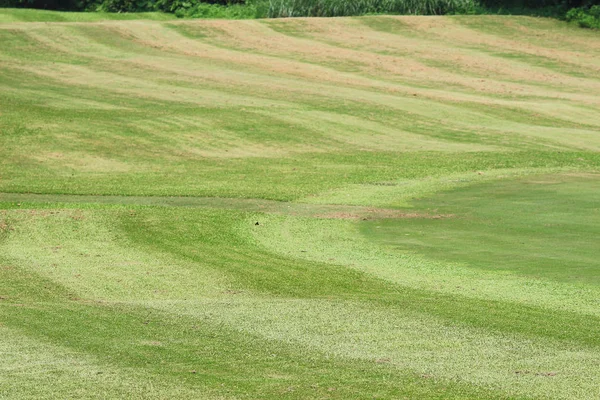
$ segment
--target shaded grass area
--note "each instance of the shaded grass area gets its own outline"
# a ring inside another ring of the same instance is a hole
[[[434,200],[414,201],[415,207],[441,213],[454,212],[458,218],[441,221],[427,221],[377,222],[365,228],[365,233],[405,251],[414,251],[432,258],[466,263],[467,265],[501,271],[509,270],[534,277],[550,278],[562,282],[598,283],[597,246],[599,209],[598,204],[598,175],[576,175],[543,176],[499,184],[494,182],[436,195]]]

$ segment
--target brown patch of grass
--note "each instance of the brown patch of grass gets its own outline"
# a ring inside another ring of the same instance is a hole
[[[376,76],[381,76],[389,71],[395,76],[423,81],[457,84],[480,91],[504,94],[517,93],[523,89],[536,90],[530,85],[523,85],[509,80],[565,84],[567,79],[569,84],[588,87],[582,80],[529,65],[494,56],[464,45],[464,41],[457,40],[453,41],[446,40],[447,30],[458,30],[465,29],[446,18],[422,19],[418,17],[408,17],[410,23],[419,28],[424,24],[422,35],[415,35],[409,29],[408,34],[391,34],[367,29],[358,19],[337,19],[327,24],[317,21],[303,21],[303,26],[311,27],[302,33],[307,37],[300,40],[320,45],[335,46],[337,54],[345,52],[354,56],[360,53],[371,53],[370,58],[360,54],[359,59],[368,61],[363,71]],[[431,67],[430,62],[446,66],[442,68]],[[401,71],[389,66],[401,65]],[[432,28],[438,25],[444,28],[439,30]],[[485,77],[486,81],[481,81],[477,76]],[[465,71],[475,76],[465,76]],[[457,38],[451,39],[460,39],[460,34],[456,34]],[[417,63],[411,66],[406,62]],[[490,49],[495,49],[486,42]]]
[[[388,209],[367,208],[358,213],[344,212],[333,212],[317,214],[313,216],[317,218],[334,219],[346,219],[363,220],[386,219],[411,219],[415,218],[422,219],[442,219],[455,217],[453,214],[435,214],[413,213],[409,213]]]
[[[129,172],[133,169],[132,165],[118,160],[105,158],[88,154],[82,153],[49,152],[47,153],[38,153],[30,157],[40,162],[47,163],[51,166],[56,165],[62,169],[66,167],[75,170],[83,172]]]
[[[140,344],[147,346],[158,347],[162,347],[163,345],[163,343],[159,341],[145,340],[141,341]]]
[[[1,220],[3,221],[0,221],[0,231],[4,232],[10,230],[12,230],[11,226],[5,221]]]
[[[529,41],[515,39],[473,28],[461,23],[461,19],[441,17],[389,17],[396,18],[421,35],[456,46],[457,44],[462,47],[473,46],[477,49],[517,52],[524,54],[543,57],[561,62],[568,65],[572,63],[589,69],[593,71],[600,71],[600,65],[592,52],[578,52],[567,50],[568,46],[560,46],[564,49],[557,49],[557,44],[566,39],[570,35],[564,34],[555,35],[551,45],[534,44]],[[541,30],[535,30],[535,35],[529,27],[529,34],[533,37],[540,34]],[[535,78],[532,73],[530,78]]]

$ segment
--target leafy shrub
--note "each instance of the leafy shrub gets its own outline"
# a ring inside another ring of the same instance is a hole
[[[179,9],[187,9],[191,8],[199,3],[213,4],[218,5],[226,6],[235,5],[239,5],[247,2],[244,0],[153,0],[155,9],[160,11],[169,12],[174,12]]]
[[[150,11],[154,11],[154,5],[152,0],[105,0],[97,7],[97,11],[108,12],[129,12]]]
[[[268,3],[264,0],[248,1],[244,3],[238,2],[222,5],[218,3],[208,3],[204,1],[194,0],[159,0],[158,4],[161,10],[168,12],[174,12],[178,18],[188,17],[189,18],[205,18],[246,19],[263,18],[267,16],[268,10]]]
[[[595,5],[588,9],[584,8],[574,8],[568,11],[566,15],[566,20],[570,22],[576,22],[580,27],[594,29],[600,29],[600,5]]]
[[[233,4],[226,6],[215,4],[210,4],[199,2],[191,5],[188,1],[187,4],[183,4],[180,8],[176,9],[175,13],[177,17],[203,18],[250,19],[266,17],[268,9],[260,4]]]

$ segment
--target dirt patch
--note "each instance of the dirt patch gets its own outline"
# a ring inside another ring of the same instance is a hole
[[[359,213],[345,212],[336,212],[324,213],[313,215],[317,218],[334,219],[364,220],[387,219],[445,219],[454,217],[454,214],[437,214],[415,213],[408,213],[387,209],[367,209]]]
[[[546,377],[552,377],[557,375],[557,372],[552,371],[546,372],[535,372],[527,370],[518,370],[520,371],[515,371],[515,374],[518,376],[530,375]]]
[[[147,346],[158,347],[162,347],[163,345],[163,343],[159,341],[155,341],[145,340],[140,342],[142,345]]]
[[[5,221],[0,221],[0,232],[5,232],[14,229]]]
[[[578,172],[580,173],[574,172],[567,172],[569,173],[564,173],[561,175],[572,177],[578,177],[594,179],[600,179],[600,174],[591,172]]]

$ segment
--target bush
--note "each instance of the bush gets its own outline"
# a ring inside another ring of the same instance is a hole
[[[96,11],[109,12],[131,12],[150,11],[154,11],[154,5],[152,0],[105,0],[97,7]]]
[[[155,9],[160,11],[169,12],[174,12],[179,9],[188,9],[200,3],[204,3],[212,5],[223,5],[221,6],[240,5],[247,2],[244,0],[153,0]]]
[[[266,0],[259,0],[244,2],[234,2],[223,5],[219,3],[210,3],[200,0],[158,0],[157,5],[157,9],[167,12],[174,12],[178,18],[211,18],[215,19],[219,18],[230,19],[250,19],[267,17],[269,7]]]
[[[110,12],[132,12],[161,11],[171,13],[175,13],[180,16],[187,16],[187,11],[198,8],[198,15],[206,15],[207,18],[230,18],[226,15],[233,15],[240,14],[245,7],[244,0],[99,0],[102,2],[95,7],[97,11]],[[227,12],[226,8],[232,8],[231,12]],[[248,11],[249,15],[252,12]]]
[[[177,17],[202,18],[211,18],[215,19],[219,18],[232,19],[250,19],[266,17],[268,9],[266,6],[261,7],[261,3],[253,4],[233,4],[225,6],[217,4],[210,4],[199,2],[190,5],[190,2],[186,2],[176,9],[175,13]]]
[[[566,15],[566,20],[570,22],[576,22],[580,27],[594,29],[600,29],[600,5],[596,5],[587,9],[585,8],[574,8],[568,11]]]

